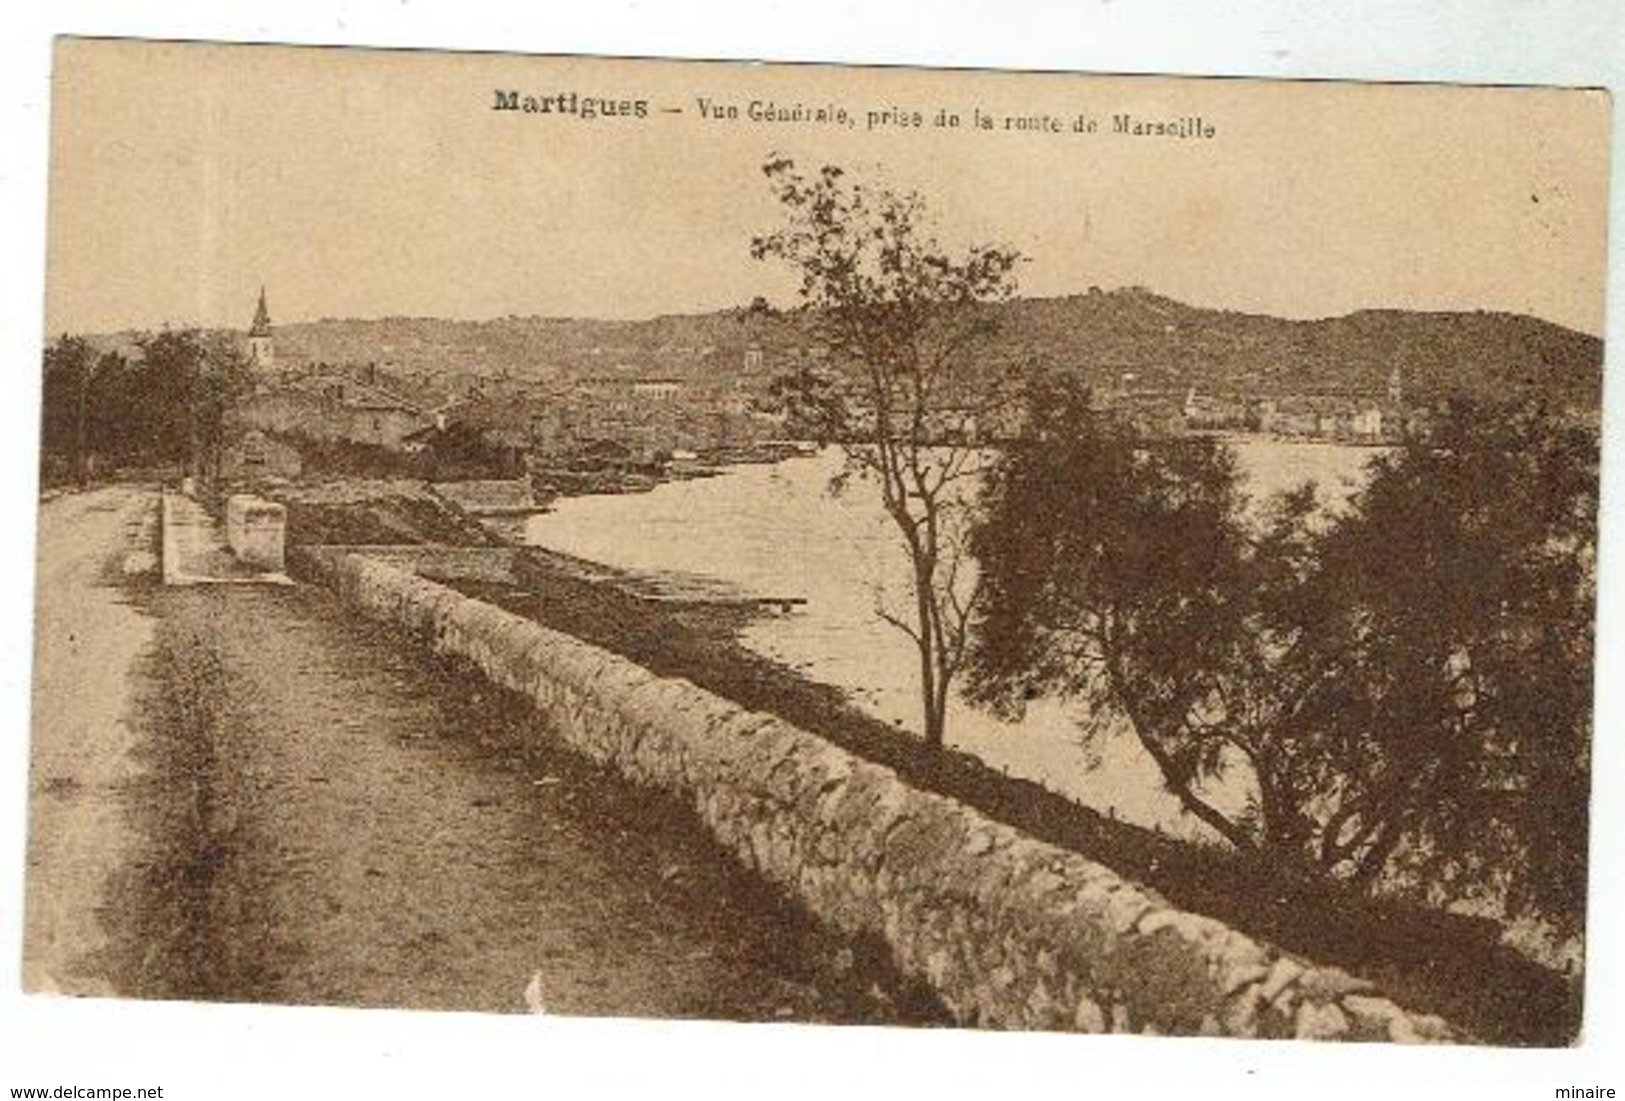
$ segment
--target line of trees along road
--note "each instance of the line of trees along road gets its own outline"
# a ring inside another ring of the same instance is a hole
[[[1011,296],[1019,255],[991,245],[951,253],[935,240],[922,198],[854,180],[833,165],[808,173],[779,157],[763,166],[785,221],[753,244],[754,256],[784,263],[799,277],[798,311],[826,354],[780,380],[775,392],[800,431],[845,448],[848,479],[871,486],[896,525],[914,584],[912,613],[878,610],[917,646],[925,741],[944,745],[947,695],[957,678],[971,700],[1012,718],[1041,696],[1087,704],[1086,738],[1131,730],[1182,805],[1279,886],[1407,887],[1439,901],[1479,895],[1572,932],[1583,927],[1589,787],[1598,441],[1595,431],[1528,400],[1454,402],[1429,437],[1372,459],[1367,485],[1342,509],[1326,510],[1307,485],[1250,510],[1233,452],[1215,439],[1149,437],[1093,407],[1088,392],[1069,377],[979,363],[988,304]],[[1022,437],[997,452],[942,444],[953,417],[1003,411],[1020,395]],[[1252,793],[1238,813],[1205,795],[1221,783]]]
[[[170,463],[189,464],[195,474],[216,473],[233,403],[250,384],[249,366],[231,337],[188,329],[167,329],[136,337],[137,356],[115,350],[99,351],[83,337],[65,334],[47,346],[43,361],[42,452],[49,476],[54,473],[83,482],[97,470],[113,466]]]

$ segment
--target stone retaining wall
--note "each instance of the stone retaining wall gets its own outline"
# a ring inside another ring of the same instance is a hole
[[[516,547],[471,547],[424,544],[370,545],[362,546],[322,547],[320,553],[325,556],[355,553],[429,579],[440,581],[470,581],[494,583],[515,583],[517,579],[515,564],[522,551]]]
[[[469,660],[494,682],[533,701],[546,731],[633,780],[683,794],[719,841],[755,870],[845,933],[882,939],[903,971],[928,981],[957,1020],[964,1024],[1007,1028],[1422,1042],[1467,1040],[1436,1017],[1407,1012],[1342,971],[1307,964],[1205,917],[1183,912],[1096,862],[1026,836],[948,798],[911,788],[891,772],[772,716],[748,711],[682,680],[663,678],[608,652],[390,565],[336,549],[305,551],[308,568],[368,615],[397,624],[436,651]]]

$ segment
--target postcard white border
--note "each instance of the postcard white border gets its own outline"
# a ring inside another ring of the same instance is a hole
[[[1625,86],[1625,20],[1617,0],[1504,0],[1342,3],[1242,0],[1206,5],[1120,0],[1084,3],[941,0],[935,3],[747,2],[664,4],[623,0],[568,4],[504,4],[465,0],[122,4],[67,0],[40,12],[9,4],[0,19],[0,115],[7,144],[0,158],[0,347],[15,387],[0,405],[0,433],[10,470],[0,481],[0,621],[10,625],[0,645],[0,1092],[20,1085],[166,1085],[165,1097],[744,1096],[760,1097],[1161,1096],[1200,1090],[1203,1098],[1429,1096],[1552,1098],[1554,1086],[1611,1086],[1625,1093],[1625,935],[1620,874],[1625,818],[1611,778],[1625,776],[1625,492],[1620,470],[1625,398],[1618,375],[1625,331],[1621,273],[1621,141],[1614,121],[1601,595],[1590,975],[1585,1043],[1571,1051],[1442,1050],[1119,1038],[511,1018],[374,1011],[278,1009],[27,999],[17,994],[25,817],[39,357],[42,321],[50,37],[58,33],[435,48],[1123,72]]]

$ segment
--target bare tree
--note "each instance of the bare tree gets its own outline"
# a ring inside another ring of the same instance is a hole
[[[942,746],[950,687],[965,657],[966,631],[978,590],[966,549],[985,437],[1014,404],[1006,373],[984,357],[993,322],[987,305],[1012,297],[1020,255],[1009,248],[981,244],[954,255],[937,241],[922,197],[854,181],[836,165],[804,175],[789,158],[771,158],[763,168],[787,218],[778,230],[753,240],[752,256],[786,262],[799,276],[800,312],[826,357],[822,366],[803,365],[775,388],[801,430],[843,448],[847,462],[837,485],[854,476],[878,487],[882,505],[899,532],[911,566],[911,608],[906,612],[880,607],[879,614],[911,639],[918,654],[925,741]]]

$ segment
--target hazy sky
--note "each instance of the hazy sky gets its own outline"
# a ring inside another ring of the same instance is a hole
[[[482,318],[503,315],[638,317],[742,304],[758,293],[787,302],[793,287],[786,273],[749,259],[748,241],[779,218],[759,167],[776,150],[809,164],[834,162],[925,193],[952,240],[1006,242],[1027,254],[1022,293],[1046,296],[1137,283],[1192,303],[1308,318],[1379,306],[1525,311],[1595,334],[1602,330],[1608,122],[1606,98],[1593,92],[656,63],[375,51],[63,41],[55,68],[47,325],[50,333],[192,323],[246,327],[262,282],[275,320],[406,315]],[[495,90],[647,100],[645,119],[492,111]],[[699,97],[746,107],[753,100],[847,107],[855,127],[701,120]],[[1216,131],[1210,140],[1112,135],[1113,114],[1149,119],[1201,118]],[[1061,134],[975,129],[975,108],[992,117],[1052,115],[1069,128]],[[925,127],[867,126],[867,111],[921,111]],[[960,115],[958,130],[930,126],[939,107]],[[1079,113],[1095,119],[1099,133],[1070,132]]]

